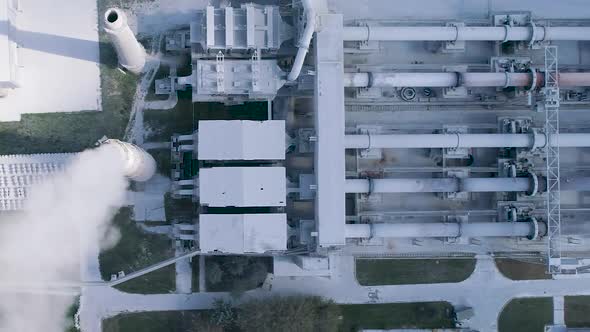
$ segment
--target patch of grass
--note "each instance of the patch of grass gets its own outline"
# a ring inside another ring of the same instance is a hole
[[[345,332],[355,332],[361,329],[425,328],[455,328],[453,307],[449,303],[443,302],[427,302],[425,303],[386,304],[338,305],[334,308],[341,313],[342,319],[333,322],[335,328],[340,325],[339,330]],[[171,332],[198,331],[219,332],[224,331],[221,327],[211,323],[212,311],[208,310],[194,311],[150,312],[127,314],[122,314],[103,321],[103,332],[133,332],[137,331],[148,332]],[[232,331],[242,331],[237,325]],[[282,306],[276,310],[284,310],[288,307]],[[281,314],[279,311],[268,314]]]
[[[193,107],[191,91],[181,92],[177,92],[179,97],[177,105],[172,110],[144,110],[144,121],[146,128],[146,133],[145,142],[170,141],[170,137],[174,134],[191,134],[196,128],[196,122],[198,118],[197,112]]]
[[[205,261],[206,269],[207,290],[213,292],[229,291],[238,293],[259,287],[264,281],[268,273],[273,271],[273,261],[271,257],[232,256],[208,256]]]
[[[247,102],[239,105],[225,105],[221,103],[195,103],[195,109],[198,110],[198,118],[201,120],[255,120],[260,121],[268,119],[268,111],[266,102]]]
[[[101,273],[103,280],[110,280],[111,275],[122,271],[129,273],[140,269],[174,256],[174,252],[171,241],[167,236],[156,234],[147,233],[140,229],[131,218],[131,208],[122,208],[115,218],[114,223],[121,233],[121,239],[116,246],[108,250],[101,252],[99,257]],[[121,284],[117,288],[123,291],[138,293],[166,293],[175,290],[175,275],[174,266],[158,270],[131,281]]]
[[[171,167],[171,153],[170,149],[153,149],[148,151],[156,161],[157,169],[158,173],[167,177],[171,176],[170,175]]]
[[[169,222],[191,222],[194,215],[195,203],[189,198],[173,199],[170,193],[166,193],[164,197],[164,203],[166,220]]]
[[[454,309],[449,303],[443,302],[427,302],[423,303],[383,304],[339,305],[343,317],[342,328],[342,332],[354,332],[364,329],[385,329],[408,328],[451,328],[455,327],[454,318]]]
[[[129,314],[123,314],[103,320],[103,332],[134,332],[138,331],[145,332],[176,332],[199,331],[217,331],[221,332],[223,330],[212,328],[209,329],[209,311],[171,311],[169,312],[145,312]]]
[[[468,278],[474,270],[476,261],[475,259],[356,259],[356,276],[359,283],[366,286],[379,285],[423,284],[430,283],[444,283],[459,282]]]
[[[140,294],[155,294],[170,293],[174,292],[176,288],[175,279],[175,265],[170,265],[136,278],[124,283],[115,286],[115,288],[123,292]]]
[[[75,327],[74,320],[75,322],[75,316],[79,309],[80,305],[80,299],[78,296],[75,301],[70,307],[67,312],[66,315],[67,323],[66,321],[67,326],[65,330],[65,332],[80,332],[80,330],[79,329]]]
[[[570,296],[565,298],[565,322],[568,327],[573,328],[581,328],[590,326],[590,318],[588,314],[590,311],[590,296]]]
[[[99,40],[102,111],[92,111],[68,113],[23,114],[20,122],[0,122],[0,155],[7,154],[65,152],[77,152],[94,146],[95,142],[105,135],[111,138],[122,138],[129,119],[131,107],[136,88],[137,76],[123,73],[117,69],[117,59],[116,52],[104,33],[100,28]],[[107,7],[120,4],[122,0],[98,0],[98,7],[99,22],[102,22],[102,15]],[[131,0],[123,0],[131,4]]]
[[[508,303],[500,314],[498,325],[499,332],[544,332],[544,326],[553,322],[553,304],[551,298],[522,298],[515,299]]]
[[[551,279],[551,275],[547,274],[547,266],[545,260],[541,259],[524,261],[511,259],[496,259],[495,262],[499,270],[503,275],[512,280],[528,280]]]

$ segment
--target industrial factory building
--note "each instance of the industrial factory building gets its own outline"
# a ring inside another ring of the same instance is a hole
[[[122,72],[140,77],[139,88],[150,86],[159,101],[147,100],[170,110],[183,97],[194,113],[189,131],[173,133],[169,142],[149,142],[144,145],[170,152],[170,187],[166,197],[187,202],[191,216],[164,226],[175,240],[176,256],[144,273],[197,256],[230,255],[269,256],[274,260],[275,274],[263,282],[270,290],[273,277],[306,281],[329,277],[337,285],[322,293],[322,284],[307,286],[311,294],[331,295],[349,280],[337,268],[354,270],[355,258],[477,258],[476,281],[487,280],[487,262],[499,257],[537,259],[550,280],[590,278],[590,57],[590,12],[550,11],[509,1],[459,1],[461,10],[445,5],[422,12],[392,8],[386,0],[356,1],[294,0],[287,5],[249,3],[195,8],[175,29],[162,32],[160,46],[147,50],[132,31],[133,13],[114,7],[101,14],[102,28],[114,46]],[[22,210],[30,186],[66,166],[70,154],[0,157],[0,211]],[[156,162],[142,148],[144,135],[136,145],[115,140],[104,141],[120,149],[129,179],[145,182],[156,172]],[[385,297],[398,296],[394,287],[382,298],[374,290],[364,288],[349,297],[360,303],[387,303]],[[230,108],[253,102],[269,105],[267,116],[239,117]],[[470,304],[469,293],[458,300],[468,302],[465,309],[483,331],[495,331]],[[16,86],[15,74],[0,67],[0,72],[12,74],[0,79],[0,88]],[[558,320],[545,331],[574,331]],[[213,103],[224,110],[218,113],[201,111]],[[499,289],[508,278],[488,278]],[[149,92],[138,90],[139,109]],[[124,275],[114,275],[113,283],[128,281]],[[133,109],[133,116],[143,121],[142,110]],[[282,279],[285,294],[293,291]],[[555,302],[564,301],[559,289]],[[413,300],[412,293],[398,302]],[[456,331],[470,331],[465,324]]]
[[[231,213],[232,217],[221,222],[246,225],[252,208],[285,215],[289,227],[269,227],[281,238],[288,234],[288,250],[303,250],[312,256],[324,257],[334,251],[367,255],[444,255],[515,252],[546,256],[552,274],[576,274],[585,271],[588,236],[586,197],[590,182],[584,161],[590,142],[590,133],[584,124],[590,116],[579,107],[585,102],[590,79],[584,60],[570,54],[586,52],[590,28],[575,20],[540,19],[530,13],[498,13],[478,22],[406,20],[351,21],[329,9],[323,1],[294,2],[295,27],[277,19],[278,6],[206,7],[188,29],[166,35],[168,52],[191,52],[193,75],[158,80],[161,94],[192,88],[193,101],[235,102],[272,99],[273,115],[264,121],[200,121],[195,133],[180,133],[172,138],[173,197],[190,197],[201,209],[196,223],[203,225],[195,243],[207,243],[200,249],[208,251],[212,240],[211,217]],[[277,63],[277,39],[297,48],[290,66]],[[227,230],[240,240],[246,232],[238,225]],[[275,254],[279,246],[267,247]]]

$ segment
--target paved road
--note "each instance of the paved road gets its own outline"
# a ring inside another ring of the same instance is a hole
[[[513,298],[526,297],[579,295],[590,295],[590,278],[574,279],[513,281],[506,278],[498,271],[492,258],[485,256],[479,257],[474,273],[465,281],[458,283],[416,285],[362,286],[357,283],[354,274],[354,257],[333,255],[331,259],[332,276],[328,278],[320,277],[275,277],[270,291],[259,289],[246,292],[243,299],[273,295],[306,294],[322,296],[343,304],[386,303],[398,303],[440,301],[446,301],[456,306],[468,306],[474,309],[474,315],[468,326],[482,332],[492,332],[497,330],[497,318],[503,307]],[[85,332],[100,332],[101,319],[125,312],[201,309],[209,308],[216,298],[231,299],[229,293],[216,293],[206,292],[187,294],[143,295],[125,294],[104,286],[84,288],[81,303],[81,319]]]

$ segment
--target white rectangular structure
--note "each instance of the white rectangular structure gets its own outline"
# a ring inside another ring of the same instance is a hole
[[[32,155],[14,155],[0,156],[0,211],[9,211],[22,210],[29,193],[32,186],[41,182],[54,174],[63,172],[67,164],[76,154],[34,154]]]
[[[18,1],[10,0],[0,0],[0,28],[0,89],[8,89],[17,88],[19,85],[19,64],[16,39],[16,30],[18,26],[17,18],[18,14]]]
[[[287,249],[287,225],[286,214],[201,214],[199,221],[199,244],[201,252],[219,252],[240,254],[245,253],[263,253],[271,251],[283,251]]]
[[[18,26],[13,28],[18,38],[17,60],[19,87],[10,91],[6,97],[0,99],[0,121],[19,121],[23,113],[35,113],[74,112],[100,110],[101,94],[100,77],[97,2],[93,0],[80,0],[76,1],[64,0],[41,1],[37,0],[10,0],[10,2],[19,4],[18,17]],[[0,46],[2,53],[7,50]]]
[[[226,59],[218,52],[219,60],[197,60],[193,67],[192,83],[193,89],[193,101],[218,101],[222,102],[227,100],[228,96],[232,96],[241,100],[272,100],[284,83],[283,77],[286,76],[278,66],[276,60],[268,59],[259,60],[233,59]]]
[[[199,196],[200,204],[212,207],[263,207],[286,206],[286,171],[284,167],[216,167],[201,169],[199,175]]]
[[[199,121],[198,142],[198,156],[199,160],[285,160],[285,120],[255,121],[235,120],[229,121],[215,120],[213,121]]]
[[[317,34],[315,39],[316,61],[315,118],[317,137],[315,156],[315,164],[317,184],[316,199],[316,222],[319,235],[319,245],[325,247],[345,244],[345,162],[344,145],[345,123],[343,73],[343,41],[342,37],[343,21],[342,15],[334,14],[332,15],[321,15],[322,28]]]
[[[208,5],[205,10],[197,13],[196,20],[191,23],[191,43],[200,43],[204,50],[213,52],[228,50],[240,51],[253,50],[278,50],[283,40],[289,37],[280,15],[279,6],[263,6],[250,3],[245,3],[239,7],[230,7],[216,8]]]

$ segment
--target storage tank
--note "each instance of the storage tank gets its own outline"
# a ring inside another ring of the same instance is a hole
[[[107,139],[102,142],[103,145],[108,145],[114,147],[121,155],[124,161],[124,167],[125,175],[132,180],[141,182],[149,180],[156,172],[156,163],[153,157],[143,149],[133,144],[114,139]]]
[[[125,14],[122,10],[114,8],[109,8],[105,13],[104,17],[105,31],[115,47],[120,65],[131,72],[136,74],[140,74],[144,68],[146,60],[146,53],[142,45],[137,40],[134,34],[127,23],[127,18]]]

